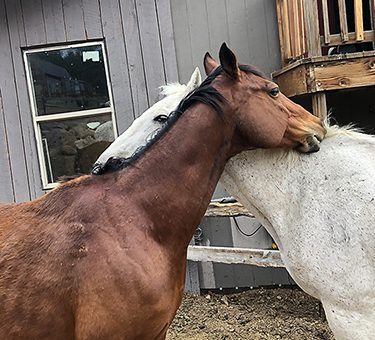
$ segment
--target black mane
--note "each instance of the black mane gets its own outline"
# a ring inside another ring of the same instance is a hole
[[[212,85],[213,80],[223,72],[222,66],[219,66],[213,70],[201,84],[200,86],[192,91],[183,99],[181,101],[175,111],[171,113],[163,127],[154,134],[152,136],[151,140],[147,141],[145,145],[136,149],[132,156],[125,158],[121,158],[113,157],[107,160],[107,161],[104,165],[94,166],[91,173],[94,175],[100,175],[126,168],[131,165],[136,161],[169,130],[185,111],[197,102],[203,103],[215,110],[218,114],[222,115],[223,113],[222,108],[220,104],[224,103],[226,100]],[[266,79],[263,73],[262,73],[252,66],[246,65],[240,65],[239,69],[247,73],[251,73]]]

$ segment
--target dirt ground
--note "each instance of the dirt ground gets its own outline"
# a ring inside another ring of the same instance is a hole
[[[325,319],[323,310],[319,311],[319,302],[298,289],[283,289],[255,289],[236,294],[222,295],[208,293],[198,296],[186,294],[180,308],[168,333],[167,339],[199,340],[244,339],[258,340],[262,339],[315,340],[334,340],[333,336]]]

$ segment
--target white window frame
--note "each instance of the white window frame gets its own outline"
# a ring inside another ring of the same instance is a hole
[[[114,138],[118,136],[116,120],[113,102],[113,98],[109,74],[108,64],[106,50],[104,42],[100,41],[93,42],[89,42],[54,46],[49,47],[24,50],[23,54],[29,98],[31,107],[34,128],[36,139],[38,157],[41,175],[43,189],[46,190],[55,188],[59,183],[49,183],[47,173],[47,168],[48,164],[46,164],[43,149],[42,135],[39,123],[49,121],[65,120],[75,118],[83,118],[93,116],[98,116],[102,114],[110,113],[112,119]],[[51,114],[43,116],[38,116],[36,102],[35,93],[33,85],[31,69],[28,60],[28,56],[35,53],[50,51],[54,51],[62,49],[76,48],[88,46],[96,46],[101,45],[103,55],[103,59],[107,84],[110,106],[105,108],[91,109],[79,111],[75,111],[64,113]]]

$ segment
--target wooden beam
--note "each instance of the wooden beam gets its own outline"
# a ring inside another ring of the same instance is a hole
[[[303,5],[303,1],[301,0],[299,1],[298,2],[298,9],[300,14],[299,29],[301,36],[301,54],[305,54],[306,52],[306,43],[305,24],[304,14]]]
[[[287,56],[286,55],[284,38],[283,31],[283,26],[282,7],[282,0],[277,0],[276,3],[277,16],[278,26],[279,37],[280,51],[281,56],[282,60],[282,64],[285,65],[286,63]]]
[[[304,3],[304,11],[305,25],[307,45],[307,52],[309,57],[314,56],[320,56],[321,54],[320,35],[319,30],[318,11],[318,7],[317,0],[304,0],[303,5]]]
[[[357,41],[361,41],[364,39],[363,26],[363,15],[362,0],[354,0],[354,11],[355,29],[356,39]]]
[[[254,218],[254,215],[249,212],[242,204],[238,202],[234,203],[227,203],[211,202],[209,205],[207,210],[205,214],[205,217],[227,217],[246,216]]]
[[[286,59],[290,59],[292,56],[291,45],[290,40],[289,21],[290,21],[288,13],[288,4],[287,0],[282,0],[282,7],[283,27],[283,33]]]
[[[312,95],[312,107],[313,113],[314,115],[323,119],[325,119],[327,117],[327,113],[326,94],[324,93],[315,93],[313,94]]]
[[[326,44],[324,41],[324,37],[321,41],[321,43],[327,46],[333,46],[342,45],[342,38],[340,34],[333,34],[331,35],[330,36],[330,42]],[[364,31],[363,34],[363,38],[362,42],[373,42],[375,39],[375,33],[374,29],[369,31]],[[347,42],[346,40],[345,44],[351,43],[355,43],[356,41],[356,34],[355,32],[352,32],[348,33]]]
[[[329,44],[330,42],[330,35],[329,20],[329,16],[327,0],[322,0],[323,21],[324,35],[324,42],[325,44]]]
[[[245,248],[215,247],[203,246],[188,246],[187,259],[191,261],[208,262],[212,262],[228,264],[245,264],[263,267],[285,267],[281,259],[280,252],[273,250],[251,249]]]
[[[291,97],[309,92],[307,80],[308,79],[307,74],[308,70],[308,66],[304,65],[300,65],[294,68],[293,68],[286,72],[281,73],[273,76],[273,80],[278,84],[281,91],[285,96]]]
[[[345,0],[338,0],[339,13],[340,25],[341,34],[342,42],[344,42],[348,41],[348,29],[347,22],[346,9],[346,5]]]

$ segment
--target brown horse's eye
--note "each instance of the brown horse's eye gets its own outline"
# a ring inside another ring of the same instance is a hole
[[[276,87],[274,88],[269,91],[269,95],[273,97],[277,97],[279,95],[280,91],[278,87]]]

